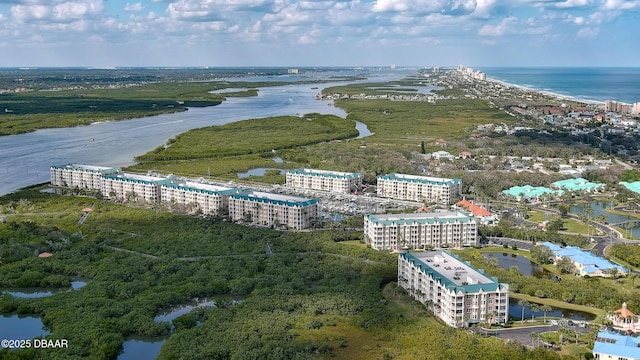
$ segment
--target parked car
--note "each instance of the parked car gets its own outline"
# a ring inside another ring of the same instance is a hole
[[[551,325],[556,326],[560,325],[559,324],[557,320],[552,320],[550,321]]]

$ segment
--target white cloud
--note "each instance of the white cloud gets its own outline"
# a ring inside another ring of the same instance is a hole
[[[11,7],[11,12],[13,17],[20,22],[24,21],[37,20],[41,20],[49,17],[51,12],[49,7],[42,5],[16,5]]]
[[[132,3],[134,4],[127,3],[124,8],[125,11],[130,12],[138,12],[142,10],[143,8],[143,7],[142,3]]]
[[[640,1],[638,0],[629,1],[621,0],[606,0],[602,7],[606,10],[632,10],[638,8],[640,8]]]
[[[591,6],[591,1],[589,0],[564,0],[566,1],[552,3],[551,6],[558,8],[575,8],[582,7]]]
[[[99,14],[103,9],[103,4],[101,0],[86,0],[82,1],[78,1],[66,2],[55,5],[52,10],[53,14],[53,18],[59,21],[64,21],[80,19]]]
[[[484,25],[478,32],[479,35],[484,36],[500,36],[505,35],[508,31],[509,26],[516,21],[516,17],[509,17],[503,19],[499,24],[495,25]]]
[[[589,38],[597,36],[599,33],[599,28],[595,28],[588,27],[580,29],[577,33],[577,36],[580,37],[584,37]]]

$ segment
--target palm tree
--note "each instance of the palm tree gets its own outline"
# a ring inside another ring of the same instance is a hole
[[[531,316],[532,321],[534,321],[535,313],[536,312],[540,310],[540,305],[536,303],[531,303],[530,306],[531,314],[532,318]]]
[[[547,305],[543,305],[539,308],[544,312],[544,321],[546,324],[546,319],[547,313],[548,311],[552,311],[553,308],[551,306]]]
[[[522,313],[521,320],[523,324],[524,322],[524,317],[525,307],[529,305],[529,303],[528,301],[523,299],[519,299],[518,302],[519,306],[520,304],[522,308]]]
[[[634,273],[630,273],[628,276],[628,277],[631,281],[631,288],[633,289],[635,288],[634,284],[636,279],[638,278],[638,274]]]

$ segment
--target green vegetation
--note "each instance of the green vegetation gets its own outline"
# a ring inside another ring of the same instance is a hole
[[[302,117],[288,116],[260,119],[252,119],[228,124],[221,126],[214,126],[191,130],[179,135],[170,141],[169,147],[161,146],[145,155],[139,156],[138,160],[146,161],[153,160],[179,160],[243,155],[268,152],[274,149],[282,149],[357,136],[358,132],[354,127],[353,122],[331,115],[307,114]]]
[[[160,358],[243,359],[253,358],[302,359],[330,357],[356,359],[386,358],[473,359],[481,352],[487,359],[559,359],[559,355],[539,349],[530,351],[518,344],[507,344],[495,339],[487,339],[441,325],[428,315],[423,307],[408,298],[392,281],[398,272],[396,255],[373,251],[365,247],[336,244],[327,233],[290,233],[248,228],[208,219],[187,217],[128,207],[85,197],[67,197],[42,193],[35,190],[25,190],[0,198],[2,222],[0,226],[1,242],[0,286],[67,286],[71,276],[81,276],[90,280],[82,289],[57,293],[45,298],[21,299],[0,295],[0,311],[39,314],[52,333],[47,338],[69,340],[69,349],[25,350],[0,350],[1,358],[94,359],[115,358],[129,335],[168,335],[170,324],[153,322],[154,316],[165,310],[195,299],[237,295],[245,299],[240,305],[201,309],[173,321],[175,329],[162,348]],[[77,223],[83,208],[92,204],[94,209],[82,226]],[[33,255],[43,251],[53,252],[53,257],[42,259]],[[263,252],[267,241],[275,253],[269,256]]]
[[[541,299],[534,302],[539,302],[543,299],[553,299],[568,303],[592,308],[592,313],[599,312],[603,309],[616,309],[625,301],[630,304],[640,304],[640,293],[627,291],[615,282],[619,280],[595,278],[577,278],[573,276],[563,276],[560,281],[555,281],[549,278],[540,278],[522,275],[517,269],[503,269],[496,262],[488,260],[478,250],[472,249],[460,253],[461,257],[472,262],[476,267],[484,269],[488,274],[498,277],[501,282],[509,283],[511,291]]]
[[[218,105],[228,97],[256,96],[257,92],[254,88],[273,85],[277,83],[232,82],[209,82],[153,83],[135,86],[120,87],[105,89],[86,89],[51,91],[34,91],[18,93],[0,94],[0,104],[10,112],[0,112],[0,136],[28,132],[43,128],[67,127],[90,124],[94,122],[127,119],[180,111],[184,111],[189,107],[198,107]],[[209,93],[209,91],[230,88],[229,92],[218,94]],[[249,90],[233,91],[233,88],[250,88]]]
[[[613,244],[609,249],[609,254],[635,267],[640,267],[640,247],[636,244]]]
[[[489,108],[485,102],[480,100],[441,100],[434,104],[426,102],[411,102],[380,100],[338,100],[335,105],[346,110],[349,115],[349,119],[360,121],[366,124],[375,135],[368,140],[379,143],[402,144],[411,144],[418,148],[421,140],[432,141],[441,138],[467,136],[475,131],[475,126],[488,123],[504,122],[513,123],[513,118],[498,110]]]

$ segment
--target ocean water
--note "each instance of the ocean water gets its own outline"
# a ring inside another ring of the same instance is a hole
[[[628,103],[640,102],[640,68],[606,68],[602,67],[590,68],[551,67],[531,68],[507,67],[485,67],[479,69],[486,73],[488,78],[541,91],[554,93],[582,100],[602,102],[612,100]]]

